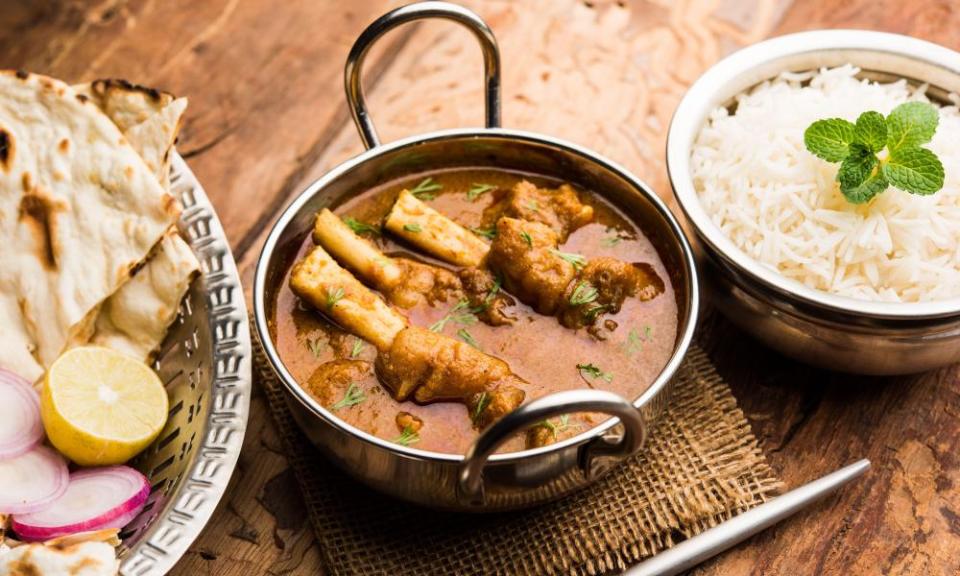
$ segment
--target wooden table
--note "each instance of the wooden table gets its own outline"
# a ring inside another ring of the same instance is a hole
[[[143,0],[57,1],[5,0],[0,8],[0,67],[21,68],[73,81],[118,76],[190,97],[190,106],[179,147],[214,200],[248,285],[265,231],[280,209],[315,176],[362,150],[343,101],[342,66],[351,43],[365,24],[399,3],[392,0],[323,1],[319,0]],[[743,334],[715,314],[707,314],[703,340],[743,406],[775,469],[789,485],[797,485],[865,455],[874,461],[872,473],[831,500],[759,536],[694,572],[698,574],[957,574],[960,570],[960,371],[956,367],[913,378],[863,378],[822,372],[784,359]],[[871,28],[910,34],[960,49],[960,6],[951,1],[853,0],[653,0],[625,2],[557,0],[469,1],[498,33],[504,61],[504,113],[506,126],[542,131],[593,147],[627,166],[669,199],[663,166],[663,141],[670,114],[685,87],[715,60],[736,47],[774,34],[821,27]],[[245,447],[231,487],[210,524],[176,569],[176,574],[318,574],[319,553],[262,396],[255,395]],[[371,56],[366,74],[372,112],[384,139],[440,128],[481,123],[480,54],[467,33],[448,23],[428,23],[395,32]]]

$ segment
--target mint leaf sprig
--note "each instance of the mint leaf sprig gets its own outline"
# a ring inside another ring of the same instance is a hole
[[[849,202],[856,204],[866,203],[891,185],[912,194],[931,195],[943,188],[945,174],[942,163],[934,153],[921,145],[930,142],[938,126],[938,111],[932,104],[921,102],[908,102],[895,107],[887,117],[873,110],[861,113],[855,124],[840,118],[819,120],[810,125],[804,133],[805,146],[811,153],[828,162],[841,163],[837,176],[841,191]]]

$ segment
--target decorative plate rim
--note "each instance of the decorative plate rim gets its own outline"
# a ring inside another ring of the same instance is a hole
[[[139,539],[122,558],[120,573],[126,576],[149,576],[165,574],[175,566],[209,521],[228,486],[239,457],[248,420],[252,386],[252,354],[247,309],[237,267],[221,224],[202,186],[179,154],[173,153],[171,179],[172,191],[184,206],[178,225],[201,264],[201,276],[205,282],[204,293],[208,308],[206,317],[212,338],[211,387],[202,435],[180,482],[164,507]]]

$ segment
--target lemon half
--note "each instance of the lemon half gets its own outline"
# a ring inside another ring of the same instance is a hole
[[[71,349],[58,358],[47,372],[41,398],[41,415],[47,436],[55,448],[72,461],[83,466],[98,466],[124,463],[146,448],[163,429],[168,413],[168,397],[163,385],[153,370],[136,358],[102,347],[87,346]]]

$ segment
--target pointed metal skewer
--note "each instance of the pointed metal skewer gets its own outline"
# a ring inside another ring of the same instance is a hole
[[[859,477],[870,468],[869,460],[864,459],[788,492],[768,502],[756,507],[657,554],[626,571],[623,576],[673,576],[691,568],[761,531],[794,514],[809,505],[837,491],[840,487]]]

